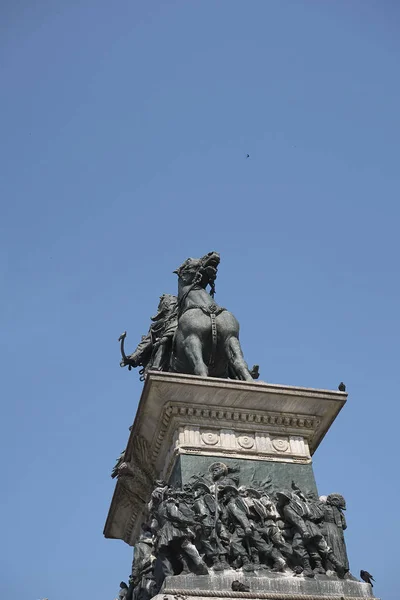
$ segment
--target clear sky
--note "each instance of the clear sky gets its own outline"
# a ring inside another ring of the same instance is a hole
[[[119,369],[118,335],[127,328],[127,349],[133,349],[147,328],[161,292],[176,293],[175,268],[189,256],[200,256],[213,249],[222,253],[215,300],[235,313],[241,324],[241,340],[248,363],[260,363],[261,378],[274,383],[335,389],[342,379],[347,385],[350,399],[315,456],[314,466],[320,493],[341,492],[347,498],[347,540],[352,572],[367,569],[376,577],[376,594],[387,600],[398,600],[399,470],[399,296],[400,4],[394,0],[336,0],[332,2],[271,0],[152,0],[107,2],[103,0],[3,0],[0,11],[1,231],[1,452],[2,460],[0,597],[5,600],[114,599],[120,579],[128,579],[132,554],[124,542],[104,539],[102,532],[114,486],[109,473],[127,439],[142,387],[137,373]]]

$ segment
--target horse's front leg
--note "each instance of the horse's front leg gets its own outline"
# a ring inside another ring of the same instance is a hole
[[[202,349],[202,344],[199,337],[194,334],[190,334],[185,338],[184,343],[184,348],[186,356],[190,363],[193,369],[193,374],[198,375],[204,377],[208,377],[208,369],[206,365],[203,360]]]
[[[238,378],[247,381],[254,381],[251,375],[243,356],[243,354],[238,337],[231,336],[227,342],[226,349],[229,363],[231,364],[235,373],[237,374]]]

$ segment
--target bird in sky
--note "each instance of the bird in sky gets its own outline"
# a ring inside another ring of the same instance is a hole
[[[342,382],[341,382],[338,387],[338,390],[342,392],[345,392],[346,391],[346,387],[344,383]]]
[[[360,570],[360,575],[361,579],[367,583],[369,583],[373,588],[373,585],[371,581],[375,581],[373,577],[369,572],[364,570]]]
[[[246,156],[246,160],[248,158],[250,158],[250,156],[247,152]]]

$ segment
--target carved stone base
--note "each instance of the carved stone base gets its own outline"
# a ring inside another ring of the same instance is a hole
[[[135,544],[155,480],[161,478],[176,484],[184,483],[216,461],[240,463],[242,483],[247,483],[270,476],[278,487],[287,486],[294,480],[304,489],[316,490],[311,463],[311,457],[346,401],[347,394],[343,392],[291,387],[257,382],[238,381],[150,371],[146,379],[138,409],[124,457],[124,469],[120,471],[104,531],[105,537],[122,539],[131,546]]]
[[[261,572],[247,573],[232,570],[208,575],[181,575],[167,577],[160,593],[153,600],[196,600],[213,598],[224,599],[231,598],[278,600],[354,600],[374,598],[370,585],[353,579],[341,579],[318,575],[312,579],[296,576],[291,573],[285,574],[271,573],[265,574]],[[232,582],[236,580],[245,583],[250,588],[250,592],[232,592]]]

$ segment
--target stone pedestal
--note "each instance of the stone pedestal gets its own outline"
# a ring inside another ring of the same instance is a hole
[[[151,371],[147,377],[122,463],[119,468],[117,482],[104,531],[105,537],[121,539],[133,547],[138,540],[142,523],[148,519],[148,505],[156,479],[161,479],[175,487],[183,488],[195,476],[210,476],[209,469],[214,462],[222,463],[238,476],[235,485],[257,488],[268,480],[275,491],[296,486],[303,492],[317,492],[312,466],[312,456],[348,398],[345,392],[292,387],[256,382],[237,381]],[[300,576],[291,569],[276,573],[259,565],[257,570],[230,569],[220,572],[210,569],[208,575],[183,574],[166,577],[156,600],[197,600],[201,598],[238,598],[276,600],[348,600],[373,597],[371,586],[356,580],[349,573],[342,580],[333,572],[312,578]],[[233,580],[241,581],[250,589],[246,592],[232,591]]]
[[[119,476],[104,531],[105,537],[121,539],[131,545],[135,544],[155,480],[159,478],[174,484],[186,484],[192,475],[207,471],[208,466],[217,460],[240,468],[240,485],[271,478],[276,488],[289,487],[294,480],[302,490],[316,491],[311,457],[346,401],[347,394],[343,392],[275,385],[262,382],[247,382],[150,371],[146,380],[125,454],[125,473]]]

